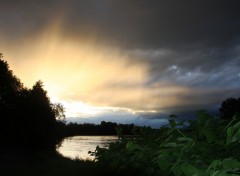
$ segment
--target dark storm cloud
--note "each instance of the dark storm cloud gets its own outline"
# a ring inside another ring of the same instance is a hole
[[[240,27],[239,14],[239,1],[193,1],[189,0],[177,1],[178,0],[171,1],[163,0],[159,1],[147,0],[135,0],[131,1],[123,0],[119,1],[115,0],[104,0],[100,1],[88,0],[80,0],[82,1],[73,0],[65,1],[61,0],[39,1],[32,1],[28,0],[22,1],[7,1],[2,0],[0,9],[1,26],[7,30],[9,26],[19,30],[25,30],[29,32],[35,32],[46,23],[54,19],[57,15],[61,14],[63,22],[63,29],[67,33],[73,32],[77,35],[79,31],[89,31],[94,32],[96,36],[100,37],[108,38],[109,42],[128,48],[173,48],[177,49],[199,47],[230,47],[239,42],[239,31]]]
[[[239,86],[239,79],[238,74],[239,66],[240,20],[240,12],[239,8],[240,3],[236,1],[168,1],[110,1],[106,0],[101,2],[85,1],[71,1],[72,3],[65,3],[66,21],[67,26],[72,26],[73,34],[77,33],[77,30],[94,33],[99,40],[104,39],[107,44],[114,45],[130,51],[133,55],[137,55],[139,60],[147,61],[152,75],[150,79],[155,81],[159,79],[172,79],[178,83],[187,84],[192,86],[218,84],[226,85],[227,82],[229,86],[235,85]],[[203,72],[206,75],[196,80],[189,79],[189,84],[187,80],[183,79],[184,75],[194,74],[195,72],[202,73],[198,76],[201,76]],[[169,72],[169,68],[173,65],[177,66],[182,70],[177,75]],[[225,67],[232,67],[224,75],[219,76]],[[138,49],[139,53],[133,53]]]
[[[74,18],[75,16],[80,17],[80,22],[85,19],[87,22],[86,24],[96,29],[100,35],[107,36],[111,40],[128,48],[157,48],[168,47],[180,48],[196,46],[231,46],[239,36],[238,32],[240,27],[239,18],[239,10],[238,8],[239,2],[219,1],[153,1],[149,0],[143,1],[106,1],[108,0],[97,3],[92,3],[92,1],[83,3],[83,1],[76,3],[75,10],[69,10],[71,17],[69,23],[78,23],[79,18]]]

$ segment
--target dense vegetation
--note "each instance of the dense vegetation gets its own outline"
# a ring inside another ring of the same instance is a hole
[[[54,150],[56,145],[60,143],[63,138],[63,135],[61,131],[61,126],[63,126],[62,118],[64,118],[64,114],[63,107],[59,104],[51,104],[46,92],[43,88],[43,84],[40,80],[36,82],[31,89],[26,88],[21,82],[13,73],[9,68],[9,66],[6,61],[5,61],[0,58],[0,140],[0,144],[4,146],[14,146],[31,149],[32,150]]]
[[[197,120],[184,121],[177,123],[174,116],[170,117],[169,122],[170,126],[161,127],[159,131],[154,131],[149,128],[143,128],[138,132],[139,136],[138,138],[128,139],[123,138],[120,142],[110,144],[108,149],[100,148],[99,147],[91,154],[95,155],[98,162],[102,167],[108,168],[109,174],[114,172],[117,175],[161,175],[165,176],[169,175],[178,176],[188,176],[197,175],[201,176],[208,175],[215,176],[240,175],[240,152],[239,148],[240,136],[240,123],[239,116],[235,116],[230,122],[212,116],[201,110],[197,115]]]
[[[238,116],[239,118],[240,114],[240,96],[238,99],[234,98],[229,98],[224,101],[223,102],[220,109],[219,108],[220,114],[220,118],[224,119],[228,121],[230,121],[234,116]]]

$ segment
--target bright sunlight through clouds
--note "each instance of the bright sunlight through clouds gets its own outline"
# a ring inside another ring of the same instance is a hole
[[[20,52],[14,52],[7,51],[10,64],[15,74],[20,76],[21,80],[29,87],[33,85],[37,79],[41,79],[44,83],[46,89],[52,101],[60,102],[65,106],[66,112],[66,116],[72,117],[81,114],[86,116],[98,113],[107,109],[117,107],[128,100],[137,104],[137,102],[142,93],[142,86],[147,78],[147,65],[142,63],[132,63],[128,55],[116,49],[97,45],[92,38],[90,39],[76,42],[72,40],[62,38],[57,24],[55,24],[37,36],[33,36],[32,40],[25,43],[26,47],[22,47]],[[11,63],[11,58],[15,58],[18,58],[19,62],[15,62]],[[31,41],[35,45],[30,45]],[[139,90],[135,89],[139,86]],[[26,69],[26,64],[29,67]],[[17,55],[12,54],[17,53]]]

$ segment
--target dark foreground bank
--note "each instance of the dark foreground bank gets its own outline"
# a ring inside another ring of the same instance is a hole
[[[73,160],[64,157],[57,153],[53,152],[33,152],[22,151],[11,149],[1,149],[0,154],[0,175],[3,176],[77,176],[81,175],[86,176],[92,176],[96,175],[97,176],[104,175],[104,170],[97,166],[96,162],[87,160],[85,161],[77,159]]]

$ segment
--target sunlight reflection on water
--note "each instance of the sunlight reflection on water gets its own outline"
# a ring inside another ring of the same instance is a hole
[[[95,151],[95,150],[97,146],[102,147],[106,147],[107,144],[118,140],[118,137],[116,136],[73,136],[75,137],[71,137],[65,138],[61,146],[58,150],[63,156],[68,157],[74,159],[74,158],[89,159],[94,159],[94,157],[89,154],[88,155],[88,151]]]

